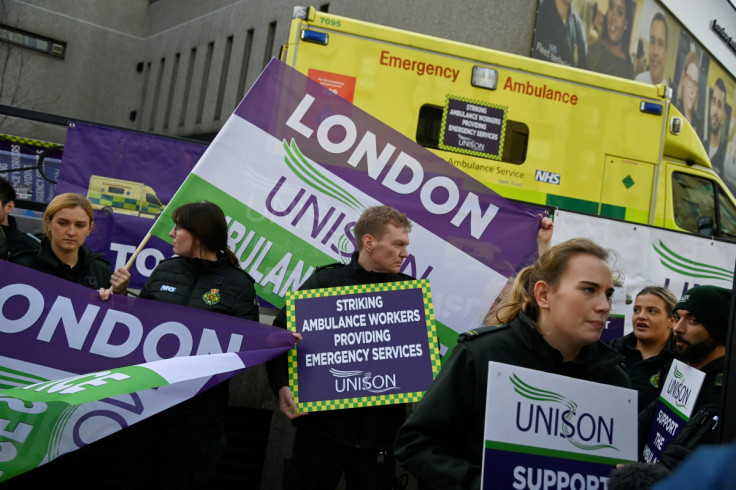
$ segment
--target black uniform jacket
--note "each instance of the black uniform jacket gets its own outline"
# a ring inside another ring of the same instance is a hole
[[[402,404],[383,406],[336,410],[324,412],[316,412],[294,419],[293,423],[298,429],[307,431],[313,435],[334,441],[352,447],[365,447],[390,448],[397,429],[406,418],[406,407]],[[382,273],[365,270],[358,262],[358,252],[353,254],[350,264],[335,264],[319,268],[305,281],[300,290],[316,289],[363,284],[374,284],[390,282],[413,280],[411,276],[401,273]],[[285,354],[267,364],[268,375],[272,390],[277,396],[280,388],[288,385],[288,375],[287,358]],[[273,325],[286,328],[286,312],[283,308],[277,316]]]
[[[50,241],[44,237],[38,251],[31,250],[11,256],[11,261],[24,266],[94,289],[109,288],[112,271],[108,261],[102,258],[102,254],[91,251],[85,244],[79,248],[79,259],[75,266],[71,267],[57,258],[51,249]]]
[[[595,382],[630,388],[630,380],[619,365],[623,358],[600,341],[583,348],[575,361],[563,362],[562,355],[547,343],[524,314],[520,312],[510,324],[497,327],[485,327],[461,335],[457,345],[420,403],[398,432],[395,448],[397,463],[413,474],[428,488],[445,490],[479,488],[484,440],[484,429],[488,362],[494,361]]]
[[[0,259],[6,259],[20,253],[28,251],[37,252],[40,246],[40,242],[29,234],[23,232],[18,229],[16,219],[12,216],[8,216],[8,226],[0,225]],[[3,234],[5,237],[5,243],[7,250],[3,253]]]
[[[160,262],[151,275],[142,290],[139,297],[230,315],[254,321],[260,321],[253,279],[248,273],[232,265],[225,256],[212,261],[177,256]]]
[[[643,359],[640,351],[636,349],[637,340],[633,332],[607,342],[609,346],[625,358],[622,365],[623,369],[630,377],[633,387],[638,391],[639,411],[645,408],[658,397],[668,371],[674,357],[671,337],[660,353],[647,359]]]

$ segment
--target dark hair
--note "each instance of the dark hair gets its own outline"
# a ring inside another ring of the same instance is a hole
[[[197,245],[202,249],[217,253],[225,253],[233,265],[239,264],[236,258],[227,248],[227,222],[224,214],[220,207],[210,202],[203,201],[195,203],[187,203],[176,208],[171,215],[176,226],[186,229],[193,236],[193,245]]]
[[[380,240],[384,233],[385,226],[390,223],[398,227],[405,227],[407,231],[411,231],[411,222],[403,213],[390,206],[383,205],[368,208],[361,214],[354,228],[354,234],[359,250],[363,248],[362,238],[366,235],[372,235],[375,239]]]
[[[625,16],[627,29],[626,27],[622,35],[622,50],[628,58],[631,39],[631,32],[633,32],[633,19],[636,6],[632,0],[623,0],[626,11]],[[603,26],[601,34],[601,38],[610,42],[611,41],[608,37],[607,21],[610,8],[608,8],[604,17]]]
[[[8,180],[0,176],[0,205],[5,206],[8,202],[13,202],[17,199],[17,195],[14,189]]]
[[[534,322],[538,319],[539,309],[534,292],[535,284],[540,281],[545,281],[553,290],[557,287],[562,276],[567,269],[570,259],[577,254],[586,254],[595,256],[607,262],[610,256],[609,251],[601,247],[589,239],[577,238],[565,241],[550,248],[541,254],[535,263],[522,269],[517,276],[508,297],[495,310],[495,320],[500,323],[508,323],[522,311]],[[492,324],[488,318],[486,318],[487,324]]]
[[[714,87],[718,87],[724,93],[724,97],[726,93],[726,89],[725,84],[722,78],[719,77],[715,82]]]
[[[667,47],[668,39],[668,25],[664,16],[661,12],[657,12],[653,17],[650,26],[650,31],[655,21],[660,21],[664,24],[665,28],[665,47]]]

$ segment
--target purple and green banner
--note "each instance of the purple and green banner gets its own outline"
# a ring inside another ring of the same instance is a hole
[[[440,343],[449,348],[455,344],[457,333],[478,326],[511,274],[534,259],[539,218],[504,199],[447,162],[280,61],[272,60],[216,137],[153,228],[154,234],[165,240],[172,226],[171,211],[181,204],[205,198],[220,205],[229,219],[229,248],[235,253],[242,267],[256,279],[258,295],[273,305],[283,306],[286,293],[297,289],[318,266],[336,262],[347,262],[356,248],[353,227],[362,210],[378,204],[390,205],[407,214],[413,223],[409,248],[410,256],[403,264],[402,271],[418,279],[427,279],[431,282]]]
[[[206,145],[159,136],[71,121],[68,126],[63,160],[64,166],[59,178],[57,193],[73,192],[88,196],[95,210],[95,229],[85,242],[92,250],[103,253],[114,269],[124,266],[151,228],[154,222],[206,149]],[[171,245],[154,238],[145,247],[132,266],[129,287],[141,289],[158,262],[172,254]]]
[[[294,339],[289,332],[247,320],[175,305],[116,295],[103,303],[96,291],[4,261],[0,261],[0,423],[4,429],[0,433],[0,482],[99,439],[191,397],[249,367],[277,357],[293,347]]]
[[[439,371],[440,365],[429,281],[410,281],[305,290],[287,294],[286,309],[290,330],[301,333],[303,338],[298,347],[289,353],[290,388],[295,401],[303,412],[418,402]]]

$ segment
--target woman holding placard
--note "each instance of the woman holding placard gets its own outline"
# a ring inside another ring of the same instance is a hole
[[[480,488],[482,456],[484,445],[484,427],[488,362],[494,361],[580,379],[629,388],[630,381],[619,365],[623,358],[598,340],[608,317],[613,287],[608,252],[588,239],[572,239],[545,250],[534,264],[521,270],[514,283],[511,293],[495,313],[502,326],[481,328],[462,334],[450,357],[416,409],[398,432],[395,449],[398,463],[414,474],[427,488],[448,489]]]

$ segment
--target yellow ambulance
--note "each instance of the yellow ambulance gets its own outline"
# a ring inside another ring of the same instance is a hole
[[[713,169],[704,148],[690,124],[671,103],[671,90],[663,85],[650,85],[320,12],[312,7],[295,7],[288,42],[282,47],[280,59],[435,153],[505,197],[524,202],[736,240],[736,200]]]
[[[157,217],[165,207],[151,187],[142,183],[95,175],[91,175],[87,196],[92,204],[94,209],[101,210],[107,214],[116,213],[152,218]]]

